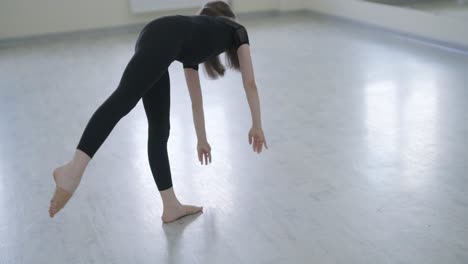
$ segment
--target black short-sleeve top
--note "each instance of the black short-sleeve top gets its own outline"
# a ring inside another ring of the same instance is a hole
[[[187,17],[191,22],[191,31],[190,38],[186,42],[178,60],[183,63],[184,68],[190,68],[198,70],[198,64],[203,62],[228,50],[233,48],[237,49],[244,44],[249,44],[249,40],[247,31],[245,27],[231,19],[226,17],[215,17],[200,15],[202,16],[191,16]]]
[[[249,40],[247,32],[244,26],[229,18],[225,17],[215,17],[203,15],[188,16],[178,15],[157,18],[146,25],[141,32],[136,44],[136,50],[155,55],[166,64],[176,60],[184,64],[184,68],[192,68],[198,71],[198,64],[202,63],[224,52],[229,49],[236,49],[243,44],[249,44]]]

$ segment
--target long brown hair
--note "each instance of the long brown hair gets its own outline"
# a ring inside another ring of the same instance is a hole
[[[223,1],[212,1],[205,4],[199,12],[198,15],[217,16],[223,16],[228,17],[232,19],[236,19],[236,16],[232,10],[229,4]],[[209,77],[213,79],[224,76],[226,70],[225,66],[221,62],[219,56],[217,56],[210,59],[204,63],[205,70]],[[229,67],[238,70],[240,69],[238,56],[236,48],[231,48],[225,51],[226,56],[226,60]]]

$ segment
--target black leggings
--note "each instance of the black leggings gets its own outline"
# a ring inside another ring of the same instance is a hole
[[[96,152],[108,136],[119,120],[131,111],[142,97],[148,123],[148,154],[150,166],[157,186],[160,191],[168,189],[172,186],[171,174],[167,150],[167,142],[169,137],[170,123],[169,119],[170,111],[170,82],[168,68],[172,60],[167,54],[158,55],[137,51],[128,64],[124,72],[118,87],[112,94],[95,112],[86,127],[77,148],[84,152],[92,158]]]

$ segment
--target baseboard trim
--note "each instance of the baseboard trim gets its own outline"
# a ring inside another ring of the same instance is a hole
[[[0,47],[5,47],[18,45],[25,44],[35,43],[52,42],[58,41],[66,39],[73,39],[85,37],[93,37],[109,35],[120,33],[125,33],[137,31],[143,27],[145,23],[139,23],[137,24],[133,24],[116,26],[103,28],[93,29],[79,30],[66,32],[50,33],[38,35],[0,39]]]

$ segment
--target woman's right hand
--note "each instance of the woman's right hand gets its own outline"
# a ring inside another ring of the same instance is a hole
[[[262,128],[258,128],[252,127],[250,130],[248,135],[249,139],[249,144],[253,146],[253,148],[254,152],[261,153],[263,147],[264,145],[267,150],[268,148],[267,144]]]
[[[208,163],[211,163],[211,148],[208,142],[198,142],[197,147],[198,157],[201,164],[201,165],[206,164],[204,165],[208,165]]]

